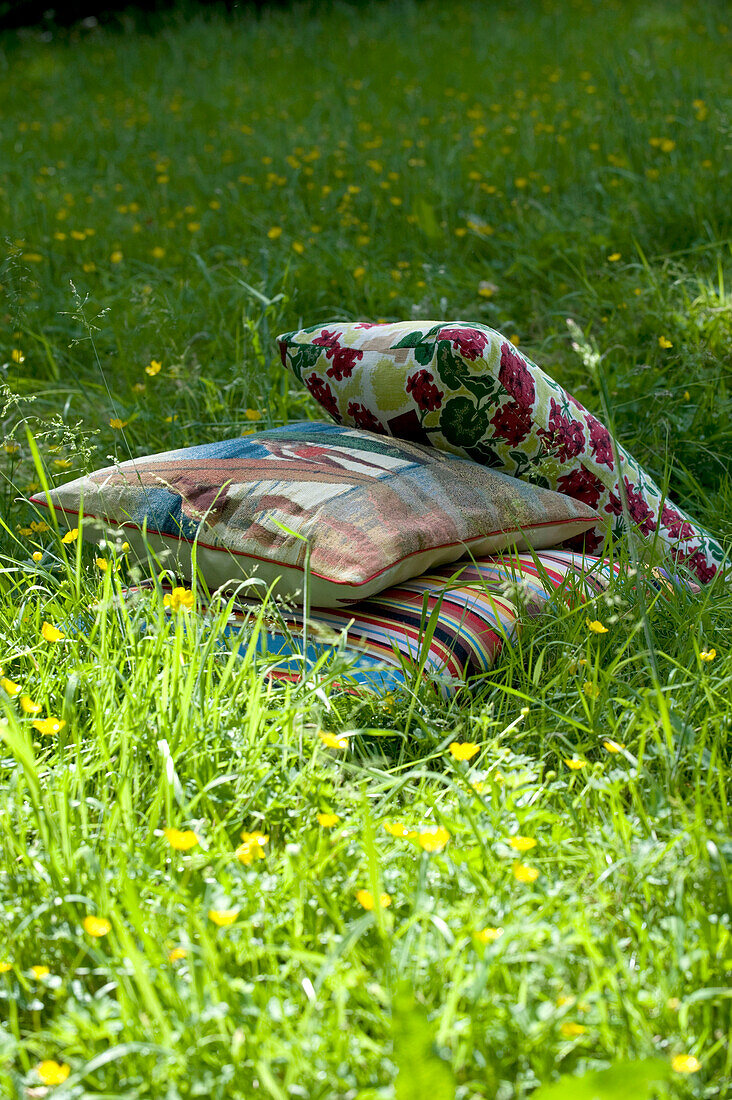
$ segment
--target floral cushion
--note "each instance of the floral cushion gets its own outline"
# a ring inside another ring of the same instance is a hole
[[[268,586],[277,581],[276,593],[302,599],[304,571],[310,569],[310,602],[325,607],[365,598],[442,563],[454,561],[467,554],[486,554],[514,545],[519,548],[552,546],[566,536],[582,533],[594,525],[598,517],[589,505],[514,479],[473,462],[406,441],[326,423],[306,422],[247,436],[143,457],[95,472],[32,498],[34,505],[54,508],[70,528],[83,510],[85,532],[94,527],[105,538],[109,524],[122,528],[133,551],[144,560],[151,548],[164,566],[190,578],[194,561],[211,589],[255,575]]]
[[[637,530],[645,536],[655,535],[704,582],[710,581],[723,561],[722,547],[708,532],[666,498],[644,469],[621,446],[617,448],[622,470],[618,471],[609,431],[573,397],[497,331],[471,322],[406,321],[386,324],[335,322],[286,334],[278,338],[282,360],[334,420],[459,454],[583,501],[611,521],[613,534],[620,535],[624,528],[622,494],[624,489],[630,516]],[[599,548],[606,528],[601,521],[584,541],[588,551]]]

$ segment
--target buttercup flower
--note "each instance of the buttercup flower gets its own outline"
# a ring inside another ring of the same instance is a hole
[[[438,852],[444,849],[450,838],[450,835],[447,829],[441,826],[434,826],[420,832],[418,836],[418,841],[423,850],[430,853]]]
[[[324,828],[330,828],[337,824],[340,819],[339,815],[332,813],[317,813],[317,820],[319,825]]]
[[[116,430],[120,430],[127,426],[128,422],[123,420],[119,418],[112,418],[109,422],[110,427]]]
[[[63,639],[67,636],[51,623],[44,621],[42,625],[41,632],[42,636],[46,641],[52,643]]]
[[[473,937],[479,942],[485,945],[494,942],[502,936],[504,932],[503,927],[486,927],[473,933]]]
[[[408,830],[406,826],[399,822],[384,822],[383,827],[386,832],[395,837],[410,839],[417,835],[415,832]]]
[[[170,845],[177,850],[186,851],[196,846],[199,842],[195,832],[191,830],[178,830],[177,828],[169,827],[164,830],[164,835]]]
[[[65,544],[69,544],[77,540],[79,533],[78,528],[74,528],[66,532],[62,537],[61,541]]]
[[[19,694],[21,690],[20,686],[6,677],[2,677],[0,680],[0,685],[6,693],[9,696],[13,697]]]
[[[164,606],[170,607],[172,611],[177,612],[181,610],[188,612],[192,609],[194,602],[194,596],[192,591],[180,586],[175,586],[170,593],[165,595],[163,600]]]
[[[208,912],[209,919],[215,924],[220,927],[227,927],[233,924],[236,920],[239,913],[239,909],[232,909],[222,910],[210,909]]]
[[[12,964],[6,961],[0,961],[0,974],[9,973],[12,969]]]
[[[42,552],[38,551],[34,551],[32,555],[32,559],[35,563],[39,563],[42,560],[43,556]]]
[[[371,912],[375,907],[375,901],[371,891],[365,889],[361,889],[356,892],[356,899],[363,908]],[[392,900],[390,895],[385,892],[381,892],[379,899],[379,907],[386,908],[390,906]]]
[[[152,377],[158,374],[162,367],[162,362],[153,359],[148,366],[145,367],[145,371],[148,375]]]
[[[560,1033],[566,1038],[572,1038],[580,1036],[586,1033],[587,1029],[585,1026],[571,1021],[561,1023],[560,1028]]]
[[[579,770],[585,766],[586,761],[581,759],[575,758],[570,759],[565,759],[564,762],[571,770],[575,771]]]
[[[93,937],[98,938],[106,936],[111,931],[111,924],[109,920],[105,918],[101,918],[93,915],[87,915],[83,921],[84,930]]]
[[[31,725],[41,734],[50,736],[58,733],[67,725],[66,721],[48,716],[47,718],[34,720]]]
[[[61,1084],[66,1081],[70,1073],[70,1067],[66,1064],[58,1062],[54,1060],[45,1060],[36,1065],[36,1072],[42,1083],[47,1086],[55,1086]]]
[[[700,652],[699,656],[702,661],[706,662],[710,662],[715,659],[717,654],[715,648],[710,648],[709,650],[705,650]]]
[[[530,850],[535,847],[537,842],[534,838],[520,835],[516,835],[509,839],[509,845],[516,851],[522,852]]]
[[[269,836],[260,832],[248,832],[244,831],[241,833],[242,843],[236,851],[237,860],[247,866],[251,865],[255,860],[260,860],[265,858],[264,845],[268,844]]]
[[[471,742],[452,742],[449,746],[449,750],[454,759],[460,761],[468,761],[479,752],[479,745]]]
[[[539,872],[536,868],[520,863],[516,863],[513,868],[513,873],[516,880],[521,883],[526,884],[532,884],[539,876]]]
[[[605,627],[600,621],[587,619],[586,622],[588,629],[593,632],[599,634],[603,634],[608,632],[608,628]]]
[[[625,745],[611,739],[607,739],[602,742],[604,749],[611,753],[617,753],[624,749]]]
[[[321,741],[326,747],[334,749],[348,749],[348,739],[344,737],[340,737],[330,732],[321,730],[317,732]]]
[[[51,972],[48,966],[38,964],[31,967],[30,970],[33,976],[36,980],[40,980]]]
[[[663,336],[659,336],[658,341],[659,346],[663,349],[668,349],[673,347],[673,343],[666,337],[662,335]]]
[[[179,961],[187,956],[187,950],[181,947],[176,947],[171,950],[168,955],[168,960],[171,962]]]
[[[697,1072],[701,1069],[701,1064],[695,1056],[687,1054],[675,1054],[672,1060],[671,1064],[674,1071],[681,1074],[689,1074]]]

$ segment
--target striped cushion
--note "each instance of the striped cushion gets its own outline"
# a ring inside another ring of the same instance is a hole
[[[269,665],[269,676],[294,679],[333,649],[333,633],[345,633],[348,648],[356,659],[348,678],[354,685],[387,691],[411,679],[416,666],[446,696],[493,666],[504,643],[514,639],[521,615],[536,616],[559,589],[569,599],[600,593],[621,567],[599,558],[566,551],[553,550],[476,559],[474,563],[441,567],[345,609],[313,608],[309,622],[308,652],[303,662],[302,639],[302,612],[287,612],[286,630],[260,634],[258,649]],[[232,628],[242,625],[248,614],[245,608],[235,611]]]
[[[303,651],[303,611],[288,609],[277,628],[263,626],[255,642],[266,673],[270,678],[295,680],[315,667],[324,668],[337,653],[348,658],[348,672],[338,677],[344,690],[389,692],[412,680],[417,669],[445,698],[492,667],[505,643],[512,644],[523,618],[538,615],[554,596],[569,604],[600,594],[621,571],[621,565],[595,556],[557,549],[523,554],[515,553],[481,558],[467,564],[446,565],[381,592],[377,597],[359,602],[347,609],[313,607],[308,622],[307,649]],[[225,632],[233,642],[252,620],[252,604],[242,603],[233,607]],[[698,593],[698,586],[674,578],[664,570],[653,569],[655,583],[671,592],[680,584]],[[240,644],[244,651],[250,638]]]

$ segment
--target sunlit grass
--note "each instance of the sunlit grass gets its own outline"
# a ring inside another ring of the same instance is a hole
[[[45,1084],[56,1096],[344,1098],[526,1098],[541,1084],[614,1066],[638,1095],[711,1097],[729,1090],[730,877],[729,776],[732,598],[717,582],[698,595],[646,592],[647,631],[633,575],[588,607],[556,600],[480,685],[448,702],[418,681],[382,700],[352,697],[334,687],[348,675],[341,658],[296,686],[266,681],[248,630],[236,644],[226,633],[228,606],[198,586],[166,607],[155,587],[124,600],[122,587],[138,581],[120,541],[100,550],[58,533],[21,503],[47,477],[61,481],[120,457],[236,435],[318,412],[279,365],[274,334],[327,318],[465,317],[497,326],[596,409],[595,383],[571,348],[568,317],[598,344],[621,440],[718,536],[730,538],[730,174],[725,127],[730,32],[722,6],[636,4],[504,7],[426,2],[177,19],[150,36],[77,31],[57,40],[0,38],[6,76],[0,142],[0,213],[9,244],[2,269],[2,573],[0,577],[0,915],[0,1091],[18,1099]]]

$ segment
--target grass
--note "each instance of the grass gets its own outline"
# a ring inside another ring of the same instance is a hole
[[[697,597],[651,597],[646,632],[633,582],[623,581],[591,612],[611,626],[607,635],[588,634],[585,609],[552,608],[471,698],[441,703],[424,684],[386,701],[355,700],[332,689],[339,664],[317,684],[265,685],[256,657],[224,641],[225,608],[168,617],[154,591],[130,608],[119,596],[128,569],[98,571],[92,551],[36,527],[22,498],[39,478],[27,428],[46,472],[60,481],[119,457],[236,434],[318,412],[279,367],[272,334],[331,317],[460,317],[485,321],[514,338],[592,408],[600,404],[594,381],[572,349],[567,317],[600,349],[621,440],[727,545],[732,534],[730,224],[728,13],[718,4],[498,4],[421,2],[224,15],[216,11],[163,21],[153,34],[80,29],[47,42],[32,34],[0,37],[5,109],[0,135],[0,210],[9,241],[3,266],[3,571],[0,577],[4,724],[0,726],[0,911],[7,933],[0,951],[0,1085],[9,1098],[40,1095],[39,1063],[59,1062],[57,1096],[165,1098],[497,1098],[544,1097],[561,1074],[558,1096],[721,1097],[731,1089],[729,762],[732,596],[717,582]],[[469,762],[456,761],[447,747],[456,740],[480,746]],[[194,831],[195,846],[177,850],[163,830]],[[347,737],[347,750],[326,748],[319,730]],[[49,716],[66,725],[47,735],[31,724]],[[68,637],[47,642],[42,623],[57,624]],[[42,706],[37,719],[20,707],[21,694]],[[362,889],[391,903],[364,909]],[[519,835],[537,843],[523,854],[510,844]],[[411,839],[389,833],[384,824],[402,823]],[[241,831],[267,835],[242,847]],[[209,914],[237,910],[227,926]]]

